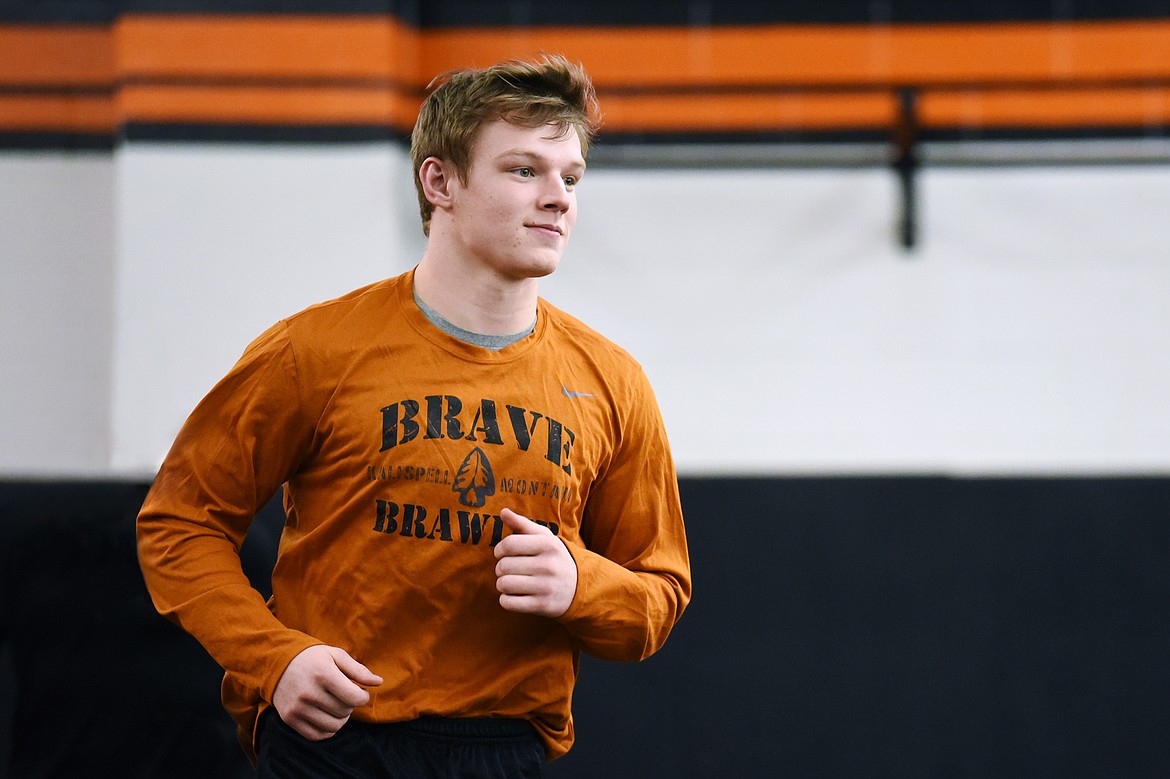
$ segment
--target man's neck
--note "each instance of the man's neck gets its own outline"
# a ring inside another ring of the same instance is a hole
[[[537,311],[538,283],[536,279],[511,280],[483,271],[467,270],[432,254],[428,251],[420,262],[414,273],[414,294],[428,306],[449,322],[466,331],[490,336],[515,334],[531,326]]]
[[[535,330],[536,319],[524,330],[513,334],[503,335],[487,335],[465,330],[451,323],[423,301],[416,293],[414,297],[415,302],[426,317],[433,325],[449,335],[464,342],[494,351],[498,351],[511,345],[525,338]]]

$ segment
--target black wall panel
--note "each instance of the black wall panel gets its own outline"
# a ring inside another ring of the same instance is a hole
[[[154,612],[137,563],[133,521],[149,485],[112,482],[0,482],[0,727],[0,779],[103,777],[122,779],[239,779],[255,775],[236,743],[233,725],[219,703],[220,670],[193,638]],[[275,555],[272,506],[267,509],[241,555],[254,584],[262,590]]]
[[[639,667],[586,662],[575,704],[579,745],[551,774],[555,778],[603,776],[676,777],[1170,777],[1170,515],[1170,481],[1163,479],[955,479],[891,478],[683,480],[695,579],[695,600],[662,653]]]
[[[893,777],[1170,776],[1170,478],[956,479],[937,477],[685,479],[681,482],[695,575],[695,599],[664,650],[641,665],[584,661],[575,702],[578,746],[549,769],[549,777]],[[248,776],[218,702],[218,669],[192,640],[152,612],[134,559],[132,521],[146,484],[9,481],[0,489],[0,776],[80,775],[78,766],[109,765],[113,776]],[[247,568],[261,590],[281,516],[275,502],[267,508],[245,550]]]

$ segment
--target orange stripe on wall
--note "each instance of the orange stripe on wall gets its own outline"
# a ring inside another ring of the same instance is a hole
[[[174,76],[366,79],[371,78],[391,78],[407,83],[415,83],[420,42],[418,33],[390,17],[184,17],[126,16],[117,22],[117,39],[122,75],[134,78]]]
[[[818,95],[814,94],[746,95],[710,95],[697,99],[693,96],[601,96],[605,122],[601,132],[765,132],[775,130],[841,130],[891,126],[896,116],[896,103],[892,94],[870,94]]]
[[[114,133],[118,126],[118,115],[113,97],[91,96],[56,96],[0,95],[0,131],[19,132],[74,132],[108,134]]]
[[[1126,79],[1170,77],[1170,21],[1039,24],[875,26],[777,26],[690,28],[489,28],[416,31],[389,17],[200,17],[126,16],[116,23],[120,73],[135,78],[175,76],[301,78],[387,78],[421,88],[437,73],[468,66],[483,66],[508,58],[528,58],[543,51],[558,52],[586,63],[599,87],[725,86],[746,84],[815,85],[964,82],[968,81]]]
[[[123,16],[111,27],[0,27],[0,87],[16,88],[0,106],[0,128],[40,122],[46,129],[112,127],[127,122],[383,125],[409,131],[417,111],[418,91],[437,72],[556,50],[587,64],[598,86],[607,130],[621,132],[816,130],[888,127],[895,119],[894,99],[888,92],[851,90],[816,93],[816,89],[908,84],[946,86],[983,81],[984,88],[924,93],[919,117],[925,126],[943,127],[1170,126],[1170,21],[1047,24],[665,28],[516,28],[416,30],[391,17],[259,17]],[[119,98],[67,94],[67,89],[106,88]],[[1116,89],[1074,82],[1126,81]],[[1035,89],[1044,83],[1070,85],[1070,89]],[[1022,81],[1021,89],[1008,91],[1001,84]],[[1134,84],[1162,81],[1145,89]]]
[[[112,132],[123,122],[212,124],[229,123],[305,126],[340,125],[377,125],[409,132],[417,107],[414,97],[376,90],[319,88],[275,89],[256,87],[134,86],[123,89],[118,98],[68,95],[0,95],[0,130]],[[602,95],[605,116],[604,132],[746,132],[878,129],[892,126],[896,112],[894,95],[876,93],[863,95],[814,94],[675,96]],[[1170,89],[1078,90],[1070,94],[1035,91],[1011,92],[926,93],[921,98],[919,120],[924,128],[973,128],[1164,127],[1170,124]]]
[[[670,28],[536,28],[427,31],[423,45],[422,70],[427,74],[469,65],[486,65],[506,57],[526,58],[543,51],[557,51],[585,63],[599,87],[690,85],[723,86],[742,84],[813,85],[920,83],[1014,80],[1132,79],[1170,77],[1170,21],[1110,23],[831,27],[805,26],[674,29]]]
[[[57,26],[47,27],[25,26],[0,26],[0,85],[91,86],[111,86],[117,76],[112,38],[107,28],[100,26]]]
[[[858,94],[707,95],[698,100],[693,96],[602,96],[606,130],[616,132],[721,132],[878,129],[894,126],[898,108],[894,92]],[[924,93],[920,101],[918,119],[923,128],[979,128],[1157,127],[1170,125],[1170,87],[1136,89],[1100,89],[945,92]]]
[[[151,123],[250,123],[284,125],[377,125],[409,128],[413,124],[418,102],[386,90],[353,88],[287,88],[130,85],[121,91],[120,104],[125,121]]]
[[[921,104],[920,120],[925,126],[942,128],[1019,127],[1047,128],[1088,127],[1153,127],[1170,125],[1170,87],[1137,89],[1080,89],[1056,91],[1031,90],[925,94]]]

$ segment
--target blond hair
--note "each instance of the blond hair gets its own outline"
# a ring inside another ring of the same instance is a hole
[[[429,156],[451,163],[463,183],[467,182],[473,145],[483,124],[500,120],[532,129],[553,123],[565,134],[575,129],[581,144],[582,155],[586,154],[601,122],[594,86],[584,69],[559,55],[545,55],[537,62],[509,61],[486,68],[454,71],[437,76],[428,86],[429,94],[423,103],[411,137],[411,156],[424,233],[428,235],[433,206],[426,197],[419,178],[420,167]]]

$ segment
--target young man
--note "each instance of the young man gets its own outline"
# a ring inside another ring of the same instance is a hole
[[[575,738],[569,704],[580,651],[615,660],[641,660],[660,648],[690,598],[690,569],[673,463],[654,396],[640,367],[624,351],[538,297],[538,279],[556,270],[576,217],[576,190],[597,120],[594,89],[582,69],[558,57],[441,77],[422,108],[411,142],[427,248],[415,270],[293,315],[262,334],[190,416],[159,473],[138,520],[140,559],[157,608],[192,633],[224,668],[223,700],[262,776],[539,776],[543,762],[566,753]],[[284,484],[287,518],[267,605],[239,569],[238,549],[254,514]]]

